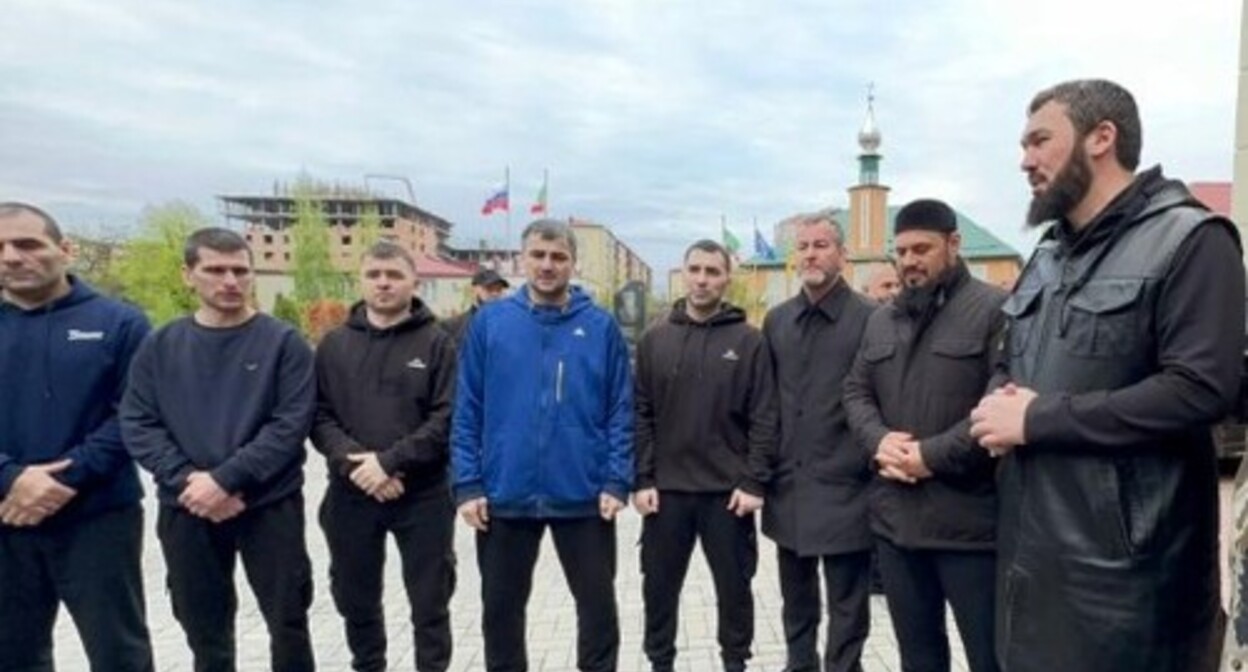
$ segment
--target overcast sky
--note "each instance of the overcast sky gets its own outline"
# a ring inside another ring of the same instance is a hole
[[[881,181],[891,187],[891,204],[926,195],[945,199],[1025,253],[1032,246],[1020,223],[1029,196],[1017,162],[1025,105],[1035,91],[1065,78],[1114,78],[1137,94],[1145,124],[1144,159],[1187,181],[1231,179],[1241,1],[1190,0],[1151,10],[1137,0],[962,0],[882,2],[878,0],[581,0],[516,2],[253,0],[6,0],[0,30],[0,199],[24,199],[47,207],[71,228],[86,232],[130,226],[145,206],[182,198],[217,216],[215,194],[269,193],[275,181],[290,181],[302,171],[324,180],[361,184],[366,173],[408,176],[418,205],[452,221],[457,242],[504,237],[505,217],[481,217],[481,205],[510,165],[514,235],[549,168],[552,215],[586,217],[609,225],[663,276],[690,241],[718,235],[721,213],[744,242],[755,217],[765,231],[787,214],[847,203],[846,189],[856,181],[856,135],[863,121],[868,83],[875,82],[877,119],[883,135]],[[377,182],[390,195],[407,197],[398,183]]]

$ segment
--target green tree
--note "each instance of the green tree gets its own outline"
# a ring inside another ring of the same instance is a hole
[[[355,237],[358,242],[360,251],[365,250],[382,238],[382,222],[377,204],[370,203],[363,206],[360,218],[356,228]]]
[[[303,312],[316,301],[326,299],[342,301],[347,300],[350,289],[346,275],[334,268],[330,253],[330,230],[320,202],[310,190],[300,189],[295,192],[295,222],[291,229],[292,253],[291,268],[294,284],[293,299]]]
[[[121,246],[114,264],[114,277],[120,289],[121,296],[140,306],[156,326],[196,310],[198,303],[193,291],[186,286],[182,276],[183,250],[186,239],[194,230],[210,225],[209,220],[193,206],[180,200],[146,208],[141,218],[139,233]]]
[[[303,328],[303,320],[302,313],[297,303],[283,294],[279,292],[275,297],[272,311],[272,315],[276,318],[285,322],[299,329]]]

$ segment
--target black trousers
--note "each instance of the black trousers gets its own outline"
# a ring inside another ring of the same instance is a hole
[[[787,670],[793,672],[816,672],[820,669],[816,640],[822,612],[820,601],[819,566],[822,560],[827,604],[828,619],[823,670],[827,672],[862,672],[861,656],[869,630],[869,595],[871,556],[869,551],[813,557],[802,557],[790,550],[778,546],[778,561],[783,604],[782,613],[788,656]]]
[[[270,635],[270,669],[274,672],[307,672],[315,669],[309,634],[307,614],[313,591],[311,569],[304,534],[305,523],[303,494],[297,493],[218,525],[193,515],[183,509],[161,506],[156,530],[164,553],[174,616],[182,626],[194,657],[194,672],[232,672],[236,669],[235,620],[237,605],[234,577],[235,559],[240,555],[247,577]]]
[[[994,649],[995,553],[902,549],[884,539],[878,539],[878,556],[890,614],[897,640],[903,672],[948,672],[950,668],[950,650],[946,628],[945,602],[951,606],[964,647],[971,672],[998,672]]]
[[[408,602],[415,646],[416,669],[422,672],[444,672],[450,664],[452,645],[449,605],[456,581],[453,543],[455,513],[448,487],[425,493],[415,493],[389,503],[377,503],[353,486],[335,480],[329,485],[318,516],[329,547],[331,592],[338,611],[345,621],[346,639],[352,654],[352,668],[359,672],[383,672],[387,669],[385,617],[382,605],[386,534],[393,535],[398,549]]]
[[[754,515],[740,518],[726,509],[730,494],[685,493],[665,491],[660,494],[659,512],[644,518],[641,545],[641,563],[645,612],[644,651],[655,669],[671,668],[675,659],[679,601],[695,542],[700,542],[713,577],[718,607],[717,631],[722,659],[727,666],[739,665],[750,658],[754,631],[754,607],[751,583],[757,567],[757,535]]]
[[[106,512],[82,520],[49,527],[17,528],[0,526],[0,672],[53,672],[53,630],[60,602],[64,603],[74,622],[93,672],[150,672],[153,668],[152,652],[146,620],[141,564],[143,529],[143,510],[138,504]]]
[[[546,528],[550,528],[558,557],[576,605],[578,622],[577,665],[582,672],[614,672],[617,667],[619,644],[618,616],[614,588],[617,561],[615,523],[594,517],[565,519],[522,519],[490,518],[488,532],[477,534],[477,553],[482,585],[483,611],[482,617],[486,669],[490,672],[525,672],[528,668],[525,640],[526,610],[532,587],[532,578],[541,540]]]

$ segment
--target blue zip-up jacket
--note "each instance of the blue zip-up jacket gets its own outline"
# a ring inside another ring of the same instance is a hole
[[[0,498],[5,497],[25,466],[71,459],[71,466],[54,477],[79,493],[44,525],[53,526],[138,502],[143,494],[134,464],[122,442],[117,415],[131,358],[151,327],[139,309],[99,295],[84,282],[71,277],[71,293],[49,304],[29,311],[0,302],[0,419]]]
[[[531,303],[525,286],[508,298],[485,305],[471,322],[460,357],[452,430],[452,454],[455,494],[459,503],[483,496],[488,499],[490,516],[520,518],[585,517],[598,515],[600,494],[605,492],[625,502],[633,482],[633,386],[627,345],[612,316],[594,305],[586,293],[573,286],[569,303],[563,307],[538,306]]]

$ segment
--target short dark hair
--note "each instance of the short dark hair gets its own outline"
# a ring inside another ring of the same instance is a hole
[[[1063,82],[1039,92],[1032,100],[1028,108],[1028,115],[1035,114],[1039,109],[1050,102],[1057,102],[1066,106],[1066,113],[1079,137],[1085,136],[1104,120],[1113,123],[1117,130],[1115,149],[1116,160],[1127,170],[1134,171],[1139,164],[1142,145],[1142,128],[1137,104],[1131,93],[1119,84],[1104,79],[1084,79]]]
[[[563,240],[567,245],[574,260],[577,256],[577,244],[575,236],[570,225],[560,220],[546,218],[533,221],[526,226],[521,235],[521,245],[531,236],[535,235],[542,240]]]
[[[380,240],[370,245],[361,255],[361,259],[393,260],[398,259],[403,261],[407,264],[414,274],[418,274],[415,260],[411,253],[400,245],[390,240]]]
[[[30,214],[41,220],[43,224],[45,234],[55,243],[59,244],[63,241],[64,235],[59,225],[49,213],[33,205],[21,202],[0,202],[0,219],[10,218],[22,213]]]
[[[691,253],[696,250],[712,254],[719,254],[723,259],[725,263],[725,270],[731,273],[732,267],[730,252],[721,243],[708,239],[701,239],[690,245],[685,252],[683,259],[687,261]]]
[[[219,227],[206,227],[194,231],[187,239],[184,247],[183,256],[184,264],[189,268],[196,266],[200,260],[200,250],[205,248],[220,253],[233,253],[242,250],[247,252],[249,263],[252,259],[252,251],[243,237],[234,231]]]

